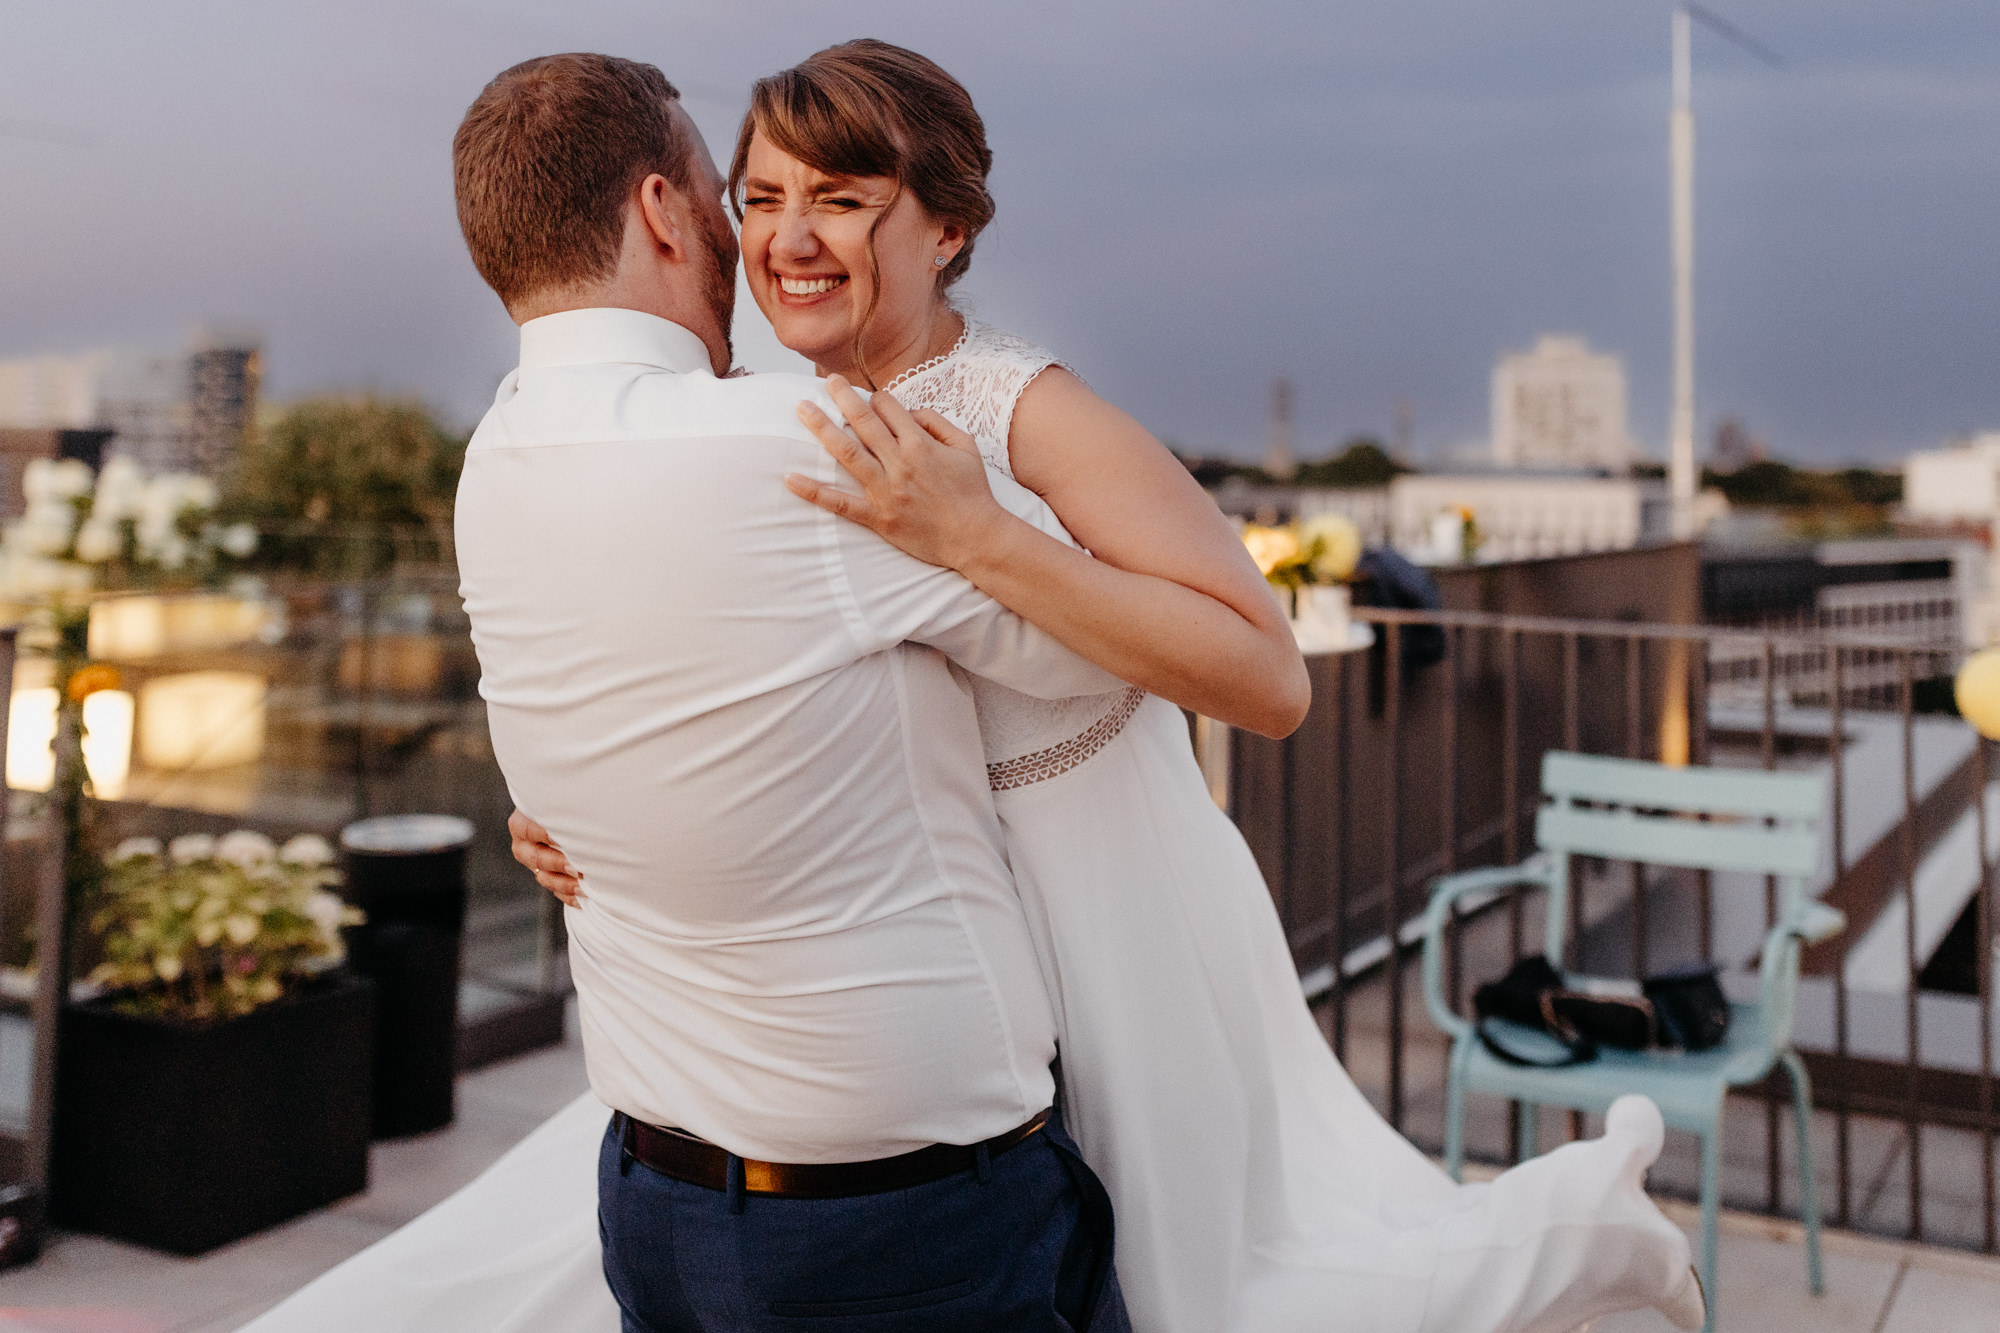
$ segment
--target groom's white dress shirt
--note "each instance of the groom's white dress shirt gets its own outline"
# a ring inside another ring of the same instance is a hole
[[[1002,851],[969,692],[946,662],[1044,698],[1101,692],[1119,685],[949,572],[920,562],[789,494],[787,471],[836,480],[837,468],[794,415],[805,397],[833,413],[818,380],[785,374],[717,380],[702,342],[682,327],[629,309],[583,309],[537,319],[521,327],[521,361],[470,441],[457,502],[457,552],[495,751],[517,805],[541,821],[584,875],[585,904],[567,915],[590,1083],[603,1102],[648,1122],[685,1128],[748,1158],[793,1162],[866,1160],[937,1142],[972,1143],[1018,1125],[1052,1101],[1053,1013]],[[1052,523],[1037,498],[996,475],[995,492],[1015,513]]]

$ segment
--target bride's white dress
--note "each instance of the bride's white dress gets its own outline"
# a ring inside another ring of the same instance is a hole
[[[1273,905],[1243,839],[1208,797],[1178,708],[1136,690],[1050,703],[972,678],[990,777],[1011,863],[1057,1009],[1066,1121],[1115,1202],[1117,1269],[1136,1333],[1565,1333],[1597,1315],[1656,1303],[1685,1318],[1697,1307],[1686,1239],[1643,1195],[1643,1175],[1661,1146],[1659,1112],[1641,1098],[1614,1106],[1604,1138],[1565,1146],[1483,1184],[1456,1185],[1381,1119],[1333,1057],[1305,1005]],[[593,1171],[607,1111],[588,1095],[554,1117],[460,1194],[321,1278],[248,1328],[256,1333],[487,1333],[616,1333],[619,1317],[598,1268]],[[991,466],[1008,473],[1007,430],[1018,395],[1055,358],[1014,337],[971,322],[959,346],[890,386],[909,407],[934,407],[974,435]]]

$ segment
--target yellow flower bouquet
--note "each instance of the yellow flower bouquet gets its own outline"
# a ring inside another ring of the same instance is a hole
[[[1340,650],[1350,642],[1347,583],[1354,575],[1364,547],[1358,527],[1344,515],[1323,513],[1285,526],[1245,525],[1242,535],[1245,545],[1275,595],[1285,607],[1300,648],[1308,654]]]
[[[1361,533],[1351,519],[1339,514],[1322,514],[1282,526],[1247,524],[1242,531],[1243,542],[1263,575],[1277,590],[1294,590],[1303,586],[1345,583],[1353,576],[1363,550]]]

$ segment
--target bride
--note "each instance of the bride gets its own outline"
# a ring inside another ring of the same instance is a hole
[[[1335,1060],[1305,1005],[1272,902],[1243,840],[1209,799],[1177,704],[1262,733],[1288,733],[1304,713],[1307,685],[1284,619],[1227,522],[1168,452],[1045,350],[966,317],[946,299],[992,212],[983,127],[963,87],[926,58],[878,41],[837,45],[756,85],[729,172],[749,287],[782,343],[815,361],[849,427],[802,406],[802,417],[858,483],[853,493],[791,478],[796,493],[969,580],[1133,687],[1049,704],[970,678],[1006,848],[1057,1013],[1066,1122],[1115,1201],[1119,1282],[1138,1333],[1287,1333],[1347,1328],[1375,1333],[1563,1333],[1605,1312],[1654,1305],[1685,1329],[1704,1318],[1686,1239],[1642,1191],[1663,1135],[1658,1109],[1640,1097],[1613,1105],[1604,1138],[1567,1145],[1481,1184],[1456,1185],[1381,1119]],[[285,1302],[252,1329],[613,1331],[620,1319],[599,1272],[592,1182],[605,1109],[586,1095],[456,1196]],[[1048,536],[1002,512],[986,488],[987,467],[1014,477],[1048,501],[1071,540]],[[544,832],[517,812],[516,855],[566,900],[587,892]]]

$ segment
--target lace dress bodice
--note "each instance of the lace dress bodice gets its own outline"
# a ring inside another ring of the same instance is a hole
[[[1012,479],[1008,437],[1015,406],[1030,382],[1048,366],[1062,364],[1053,354],[1021,338],[967,318],[963,335],[950,351],[899,376],[886,387],[910,410],[933,409],[973,436],[988,466]],[[1043,781],[1076,767],[1116,736],[1144,697],[1137,689],[1058,700],[1037,699],[976,676],[970,676],[991,783],[999,791]],[[1057,536],[1075,546],[1075,540],[1058,527]]]

